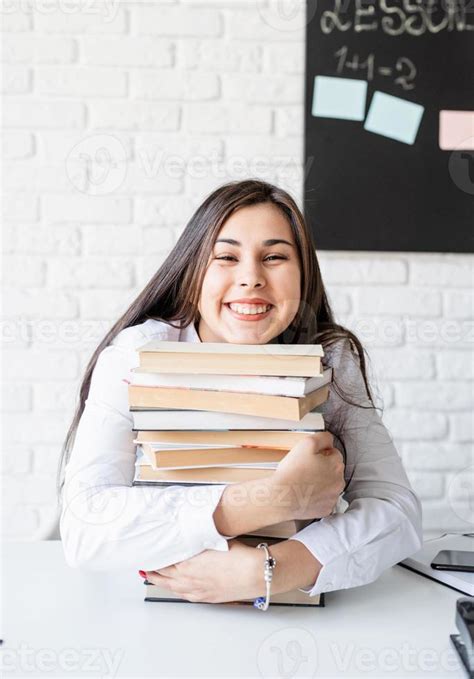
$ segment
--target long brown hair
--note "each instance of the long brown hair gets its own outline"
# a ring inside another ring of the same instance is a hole
[[[276,341],[283,344],[321,344],[326,351],[339,339],[348,339],[351,351],[357,355],[368,398],[369,406],[352,402],[338,384],[334,373],[333,384],[341,398],[352,405],[375,408],[367,377],[364,350],[359,340],[351,331],[336,323],[327,297],[310,231],[303,215],[292,197],[279,187],[260,180],[249,179],[226,184],[213,191],[197,209],[166,259],[141,292],[107,333],[94,352],[86,368],[80,388],[78,405],[64,442],[58,467],[57,485],[59,495],[64,484],[64,471],[73,446],[76,432],[88,395],[93,371],[99,355],[123,329],[139,324],[150,318],[166,322],[174,327],[182,328],[199,319],[198,302],[203,279],[214,243],[223,224],[234,211],[245,206],[267,203],[277,206],[289,221],[299,254],[301,269],[301,299],[299,308],[293,320]],[[342,439],[342,429],[336,432],[334,422],[331,431]]]

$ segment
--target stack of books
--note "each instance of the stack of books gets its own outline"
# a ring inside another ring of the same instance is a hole
[[[328,398],[333,369],[322,367],[323,351],[321,345],[240,345],[224,343],[191,343],[154,340],[139,348],[139,367],[134,369],[129,387],[129,405],[133,420],[137,456],[133,485],[188,486],[238,483],[266,477],[272,473],[288,451],[309,433],[325,430],[321,407]],[[311,522],[295,520],[268,526],[238,538],[253,546],[264,540],[270,545],[289,537]],[[272,596],[270,604],[322,606],[324,601],[323,595],[311,597],[303,592],[297,591]],[[146,601],[183,600],[146,581]]]

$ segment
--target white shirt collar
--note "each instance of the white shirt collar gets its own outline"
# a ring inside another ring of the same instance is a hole
[[[180,331],[179,341],[192,342],[202,342],[197,332],[193,321],[191,323]]]

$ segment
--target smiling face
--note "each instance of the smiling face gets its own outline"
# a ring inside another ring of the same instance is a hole
[[[287,328],[297,313],[300,301],[300,264],[296,245],[289,222],[281,210],[270,202],[239,208],[224,223],[218,235],[204,277],[198,307],[201,316],[197,329],[202,342],[225,342],[239,344],[267,344]]]

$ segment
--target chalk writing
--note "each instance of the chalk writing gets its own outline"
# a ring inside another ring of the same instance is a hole
[[[407,57],[402,56],[398,58],[394,66],[380,65],[376,64],[376,54],[370,53],[363,61],[358,53],[350,54],[349,50],[347,46],[343,46],[333,54],[337,59],[337,66],[336,70],[339,75],[345,70],[350,70],[356,72],[367,80],[372,81],[376,75],[384,77],[393,77],[394,82],[405,90],[410,90],[415,88],[415,79],[417,72],[415,64]]]
[[[474,0],[427,0],[420,2],[413,0],[402,0],[396,4],[393,0],[333,0],[332,8],[321,12],[320,25],[323,34],[329,34],[335,31],[345,32],[350,31],[357,33],[383,31],[386,35],[396,36],[404,34],[415,36],[419,36],[427,33],[436,34],[442,31],[474,31]]]

